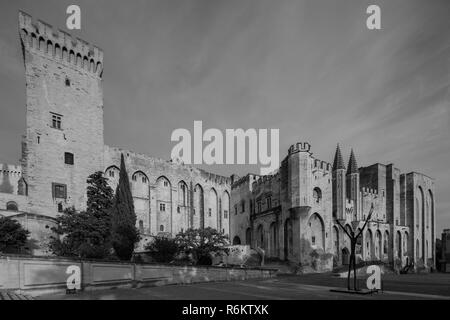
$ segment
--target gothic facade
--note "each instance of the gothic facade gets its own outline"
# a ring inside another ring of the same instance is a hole
[[[54,32],[52,26],[38,20],[35,24],[27,13],[19,12],[19,28],[25,66],[26,88],[26,131],[23,137],[21,162],[17,165],[1,165],[0,170],[0,215],[12,217],[22,223],[32,234],[29,249],[35,254],[48,254],[45,244],[51,235],[55,217],[67,207],[83,210],[86,205],[86,178],[95,171],[103,171],[114,189],[118,181],[120,157],[123,153],[130,180],[137,218],[137,226],[143,236],[143,244],[155,235],[174,235],[184,229],[210,226],[227,234],[234,244],[246,244],[264,249],[267,257],[285,260],[322,271],[347,262],[349,253],[348,238],[335,222],[340,221],[346,228],[357,231],[362,225],[372,205],[376,210],[358,245],[358,258],[365,261],[378,260],[405,265],[407,260],[433,267],[435,258],[435,214],[434,181],[426,175],[414,172],[405,174],[393,165],[376,164],[359,169],[353,151],[346,169],[338,146],[333,165],[313,157],[309,143],[298,143],[292,146],[277,172],[270,176],[248,175],[239,179],[217,175],[180,163],[163,160],[104,145],[103,131],[103,50],[80,39],[74,39],[63,31]]]
[[[412,262],[419,267],[433,267],[435,263],[435,218],[434,179],[418,172],[402,173],[392,164],[385,165],[377,163],[371,166],[358,168],[355,155],[352,150],[346,169],[339,146],[337,147],[333,164],[315,158],[311,152],[309,143],[298,143],[290,147],[288,154],[275,174],[268,176],[248,175],[232,183],[231,198],[231,238],[234,244],[246,244],[264,249],[268,258],[288,260],[317,271],[331,270],[334,266],[348,263],[350,251],[350,241],[344,230],[338,225],[337,220],[344,227],[357,233],[362,228],[372,206],[374,210],[371,218],[359,239],[356,252],[358,261],[382,261],[400,267]]]

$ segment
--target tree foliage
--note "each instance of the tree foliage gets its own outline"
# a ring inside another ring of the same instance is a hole
[[[88,177],[87,184],[88,182],[87,194],[88,198],[86,211],[77,212],[74,208],[69,208],[65,210],[63,214],[57,217],[57,226],[52,229],[57,235],[57,237],[52,237],[50,243],[50,249],[55,255],[83,258],[95,258],[99,259],[108,257],[111,252],[110,232],[111,226],[111,222],[110,211],[112,206],[113,194],[112,189],[108,186],[107,181],[102,172],[96,172]]]
[[[136,227],[136,217],[134,209],[134,205],[128,177],[126,170],[123,153],[121,159],[119,182],[116,190],[112,210],[112,233],[111,235],[112,245],[117,256],[121,260],[127,261],[131,259],[136,243],[140,240],[139,232]]]
[[[18,253],[25,244],[29,235],[29,231],[24,229],[20,223],[10,218],[6,217],[0,217],[0,252],[9,253]]]
[[[180,249],[175,239],[164,237],[155,237],[153,241],[145,247],[151,257],[157,262],[163,263],[167,263],[173,261],[176,255]]]
[[[225,246],[229,245],[228,239],[224,234],[219,232],[215,229],[208,227],[209,228],[189,229],[183,232],[181,232],[176,236],[175,240],[181,251],[187,254],[191,254],[196,262],[201,265],[211,265],[212,263],[211,254],[217,254],[227,252]]]

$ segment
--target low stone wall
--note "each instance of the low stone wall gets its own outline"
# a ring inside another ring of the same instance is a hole
[[[17,293],[26,293],[32,295],[40,295],[48,293],[65,292],[68,275],[66,271],[69,266],[79,266],[81,271],[81,289],[86,291],[100,289],[107,289],[119,287],[132,287],[136,288],[148,286],[156,286],[172,284],[185,284],[203,282],[228,281],[267,278],[275,277],[276,269],[258,268],[234,268],[187,266],[177,266],[153,264],[139,264],[115,262],[83,261],[60,258],[53,258],[14,256],[0,256],[0,290],[11,290]]]

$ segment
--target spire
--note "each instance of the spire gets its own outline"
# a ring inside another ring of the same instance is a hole
[[[333,171],[339,169],[345,169],[344,163],[343,160],[341,153],[339,144],[338,143],[336,150],[333,166]]]
[[[359,173],[358,172],[358,168],[356,160],[353,149],[352,148],[348,165],[347,174]]]

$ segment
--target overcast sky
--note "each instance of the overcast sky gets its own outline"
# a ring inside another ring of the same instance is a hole
[[[19,8],[57,27],[65,29],[66,9],[69,4],[79,4],[82,11],[82,30],[72,33],[103,48],[105,52],[104,86],[105,122],[105,144],[167,159],[174,144],[169,141],[172,131],[178,128],[193,129],[193,120],[202,120],[205,128],[280,128],[280,160],[284,157],[290,144],[300,141],[309,141],[316,157],[331,162],[336,144],[340,142],[347,162],[350,149],[354,147],[359,166],[366,166],[376,162],[395,163],[403,172],[418,171],[436,178],[437,222],[438,235],[444,228],[450,228],[450,108],[450,0],[371,1],[351,0],[330,1],[236,0],[72,1],[0,0],[0,162],[19,163],[21,135],[25,132],[25,99],[24,70],[20,49],[17,15]],[[371,4],[380,5],[382,12],[382,31],[371,31],[366,28],[366,8]],[[233,173],[258,172],[257,168],[245,166],[223,166],[206,169],[225,175]]]

